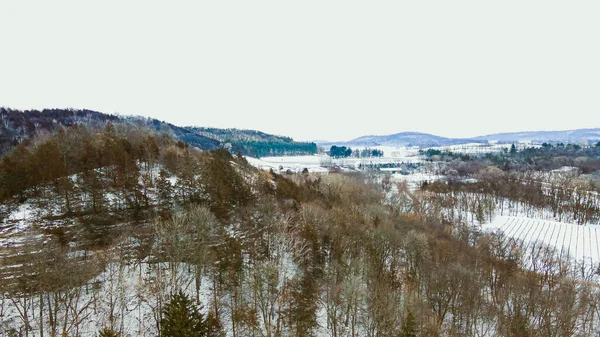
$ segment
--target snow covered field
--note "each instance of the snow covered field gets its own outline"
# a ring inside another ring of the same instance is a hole
[[[265,157],[260,158],[246,157],[246,160],[252,165],[258,168],[265,170],[273,169],[275,171],[279,170],[284,172],[288,170],[295,172],[301,172],[305,167],[310,172],[328,172],[328,168],[335,166],[358,168],[361,164],[365,166],[371,165],[384,164],[418,163],[423,161],[418,155],[418,149],[414,148],[377,146],[371,148],[383,151],[383,157],[359,158],[350,157],[346,158],[332,158],[325,154],[316,155]],[[361,150],[364,148],[356,148],[355,149]]]
[[[283,171],[289,169],[293,172],[301,172],[305,167],[311,172],[327,172],[328,170],[321,166],[322,157],[315,155],[316,156],[294,156],[272,157],[255,158],[251,157],[246,157],[246,159],[251,165],[264,170],[272,169],[275,171],[279,170],[280,166],[283,167]]]
[[[497,216],[492,223],[483,225],[483,229],[487,231],[497,231],[502,232],[508,237],[518,239],[523,241],[524,246],[529,247],[536,241],[546,244],[555,248],[558,253],[566,254],[577,261],[582,262],[600,263],[600,226],[594,225],[582,225],[522,217],[504,216]]]
[[[508,151],[512,144],[508,143],[464,143],[466,144],[449,145],[445,146],[433,147],[430,148],[433,149],[443,151],[448,151],[457,153],[472,154],[496,153],[499,152]],[[534,147],[538,148],[542,146],[541,145],[528,142],[515,142],[516,149],[519,150],[530,147]]]
[[[446,176],[424,173],[413,173],[408,175],[396,174],[392,174],[392,181],[397,183],[400,182],[406,182],[410,190],[414,191],[420,188],[422,183],[426,181],[429,183],[443,179]]]

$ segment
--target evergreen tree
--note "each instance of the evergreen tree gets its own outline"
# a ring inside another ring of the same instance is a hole
[[[512,318],[509,322],[509,335],[516,337],[528,337],[531,335],[529,331],[529,325],[526,318],[518,311]]]
[[[173,187],[168,179],[169,175],[164,169],[161,169],[156,184],[158,200],[159,207],[163,210],[170,210],[172,206],[173,191]]]
[[[510,150],[510,154],[516,154],[517,151],[516,148],[515,144],[512,144]]]
[[[170,301],[165,305],[161,322],[161,337],[200,337],[209,335],[209,329],[203,318],[203,316],[199,311],[198,307],[189,299],[189,297],[180,290],[180,291],[172,296]]]
[[[477,206],[476,213],[476,217],[477,221],[482,225],[485,220],[485,214],[483,206],[480,201]]]
[[[418,335],[417,323],[416,322],[414,316],[410,310],[409,310],[405,318],[402,328],[402,333],[401,331],[400,337],[417,337]]]

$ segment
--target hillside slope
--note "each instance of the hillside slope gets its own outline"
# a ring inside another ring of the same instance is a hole
[[[440,146],[458,144],[477,141],[470,139],[457,139],[442,137],[430,134],[417,132],[402,132],[397,134],[378,136],[374,135],[364,136],[345,142],[324,142],[319,144],[323,146],[337,145],[356,146],[392,146],[396,147],[413,146],[423,147],[436,146]]]
[[[340,145],[358,147],[381,146],[392,146],[396,147],[413,146],[424,147],[441,146],[471,143],[485,143],[489,141],[497,141],[503,143],[507,143],[523,141],[542,142],[588,143],[594,143],[600,141],[600,128],[590,128],[588,129],[582,129],[558,131],[534,131],[503,133],[499,133],[469,138],[448,138],[425,133],[415,132],[404,132],[388,135],[371,135],[359,137],[352,140],[335,142],[321,141],[317,142],[320,146],[327,147],[333,145]]]
[[[133,126],[147,127],[161,133],[165,133],[194,147],[204,150],[212,150],[224,147],[235,153],[239,152],[245,155],[257,157],[271,155],[300,155],[317,153],[316,143],[296,142],[288,137],[276,136],[253,130],[225,129],[177,126],[170,123],[151,118],[138,116],[123,116],[107,114],[90,110],[59,109],[29,110],[24,111],[0,108],[0,154],[5,154],[13,147],[21,143],[27,144],[32,137],[56,132],[61,126],[67,127],[79,124],[94,129],[102,128],[109,122],[116,124],[127,124]]]

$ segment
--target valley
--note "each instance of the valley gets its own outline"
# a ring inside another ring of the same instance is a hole
[[[600,209],[600,145],[594,143],[478,142],[454,143],[431,147],[351,144],[319,145],[314,154],[255,157],[226,145],[214,150],[191,146],[176,135],[161,134],[135,122],[77,123],[21,143],[4,156],[0,169],[0,289],[0,334],[10,336],[96,336],[101,332],[129,336],[156,336],[165,326],[170,304],[181,295],[195,305],[210,336],[389,336],[411,328],[426,336],[511,336],[514,329],[526,329],[534,336],[548,336],[552,330],[588,335],[598,332],[600,321],[597,311]],[[570,311],[564,313],[564,301],[572,302]],[[207,130],[195,128],[198,135],[207,136]],[[406,320],[409,311],[414,320]]]

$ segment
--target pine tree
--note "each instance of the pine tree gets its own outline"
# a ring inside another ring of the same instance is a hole
[[[156,182],[156,186],[157,190],[159,207],[163,210],[169,210],[172,208],[173,188],[170,181],[168,179],[168,173],[163,169],[161,169],[158,178]]]
[[[399,337],[417,337],[418,335],[417,323],[416,322],[414,316],[410,310],[409,310],[406,316],[402,327],[402,331]]]
[[[481,224],[483,224],[485,220],[485,214],[483,206],[480,201],[477,206],[476,213],[476,217],[477,221]]]
[[[161,322],[161,337],[197,337],[208,336],[209,329],[203,318],[203,316],[199,311],[198,307],[190,300],[188,296],[181,291],[171,296],[171,300],[165,306],[163,310],[163,316]]]

